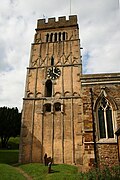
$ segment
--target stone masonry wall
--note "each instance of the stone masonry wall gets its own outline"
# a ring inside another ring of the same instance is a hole
[[[119,74],[100,74],[98,75],[84,75],[81,77],[82,87],[82,92],[83,108],[83,112],[84,132],[84,142],[85,146],[84,153],[84,166],[85,168],[89,168],[89,166],[93,166],[94,159],[94,155],[93,128],[93,123],[92,112],[91,97],[90,88],[92,88],[93,96],[93,111],[95,123],[96,133],[96,146],[97,152],[96,150],[98,161],[98,165],[101,166],[105,164],[110,166],[113,165],[118,164],[118,151],[117,140],[116,135],[114,140],[109,139],[103,142],[99,139],[99,134],[97,118],[96,114],[96,107],[102,93],[104,93],[109,100],[112,106],[114,115],[115,125],[114,133],[116,132],[120,125],[120,88],[119,81],[120,83],[120,78]]]

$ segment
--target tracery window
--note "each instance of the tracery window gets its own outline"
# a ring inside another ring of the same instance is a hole
[[[98,110],[98,119],[99,133],[99,137],[100,139],[104,138],[108,139],[109,138],[114,138],[114,130],[113,115],[112,108],[108,100],[103,96],[100,101],[99,103]]]

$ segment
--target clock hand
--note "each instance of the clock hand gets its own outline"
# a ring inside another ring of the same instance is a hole
[[[53,74],[57,75],[58,76],[59,76],[57,72],[55,71],[56,69],[57,68],[53,67]]]
[[[55,75],[60,76],[58,74],[54,72]]]
[[[53,70],[55,74],[56,72],[57,74],[56,69],[56,68],[55,66]]]

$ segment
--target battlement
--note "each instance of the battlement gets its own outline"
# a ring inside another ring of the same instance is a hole
[[[56,18],[48,18],[48,22],[46,22],[46,19],[39,19],[37,22],[37,29],[44,29],[55,28],[66,27],[73,26],[77,25],[77,15],[71,15],[70,17],[69,15],[69,20],[66,20],[66,16],[58,17],[58,21],[56,21]]]

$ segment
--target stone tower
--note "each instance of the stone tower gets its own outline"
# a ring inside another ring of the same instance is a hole
[[[98,74],[82,74],[82,66],[80,50],[79,28],[77,22],[77,16],[69,16],[69,20],[66,20],[66,17],[59,17],[57,22],[54,18],[49,18],[47,23],[44,18],[38,20],[35,37],[31,49],[31,53],[29,66],[27,69],[27,76],[26,81],[25,96],[23,100],[23,107],[21,132],[20,147],[19,162],[23,163],[36,162],[43,163],[45,153],[47,153],[48,157],[52,157],[55,163],[77,164],[84,171],[89,169],[94,166],[101,167],[105,164],[109,166],[117,165],[120,159],[119,144],[117,140],[116,133],[119,135],[120,123],[120,73]]]
[[[54,163],[73,163],[80,164],[82,157],[82,138],[82,126],[83,128],[82,119],[81,85],[80,80],[81,71],[82,67],[81,60],[80,47],[79,30],[77,22],[77,16],[69,16],[69,20],[66,20],[66,17],[59,17],[57,22],[54,18],[49,18],[47,23],[44,19],[39,19],[37,23],[37,27],[34,42],[31,47],[31,51],[29,67],[27,69],[27,75],[25,92],[25,96],[23,100],[23,104],[22,123],[21,133],[20,152],[19,161],[23,163],[28,162],[43,162],[45,152],[54,159]]]

